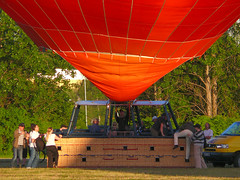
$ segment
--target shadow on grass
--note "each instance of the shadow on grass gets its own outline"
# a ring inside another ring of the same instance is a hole
[[[0,168],[11,168],[11,159],[2,158],[1,160],[0,158]],[[47,160],[46,159],[42,162],[41,161],[44,159],[40,159],[40,161],[41,163],[39,163],[39,167],[42,168],[46,168],[47,166]],[[26,164],[28,162],[27,160]]]

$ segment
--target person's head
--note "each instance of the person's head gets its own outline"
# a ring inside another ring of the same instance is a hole
[[[19,129],[20,131],[24,131],[25,125],[24,123],[20,123],[19,125]]]
[[[65,125],[61,125],[60,131],[61,130],[67,129],[69,128]]]
[[[157,116],[153,116],[152,119],[153,123],[154,122],[159,118]]]
[[[206,130],[210,129],[210,124],[209,123],[205,123],[205,128]]]
[[[113,122],[113,126],[112,124],[113,127],[117,127],[117,122]]]
[[[117,130],[118,126],[117,122],[113,122],[112,127],[113,130]]]
[[[200,131],[201,129],[201,125],[199,124],[195,124],[194,127],[196,130],[196,131]]]
[[[39,130],[39,126],[35,124],[31,124],[31,129],[34,131],[38,132]]]
[[[34,131],[34,130],[36,126],[37,125],[32,123],[31,126],[31,130]]]
[[[120,113],[120,118],[121,118],[125,117],[125,113],[121,108]]]
[[[51,134],[53,132],[53,128],[51,127],[50,126],[47,130],[47,134]]]
[[[94,118],[93,120],[93,124],[94,124],[98,125],[99,123],[99,122],[98,118]]]
[[[47,133],[46,137],[46,141],[48,141],[49,137],[52,133],[53,132],[53,128],[51,127],[50,126],[47,130],[47,131],[46,135]]]

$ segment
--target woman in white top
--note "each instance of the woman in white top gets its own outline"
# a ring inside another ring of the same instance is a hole
[[[52,127],[49,127],[47,130],[47,132],[45,136],[46,143],[46,147],[48,159],[48,166],[46,167],[53,168],[53,159],[55,163],[55,167],[57,167],[58,163],[58,156],[59,158],[58,149],[56,147],[55,140],[59,140],[61,136],[62,135],[58,135],[60,136],[59,138],[56,134],[52,134],[53,130]]]
[[[39,131],[39,126],[35,124],[32,124],[31,127],[32,130],[29,135],[30,135],[29,140],[30,154],[30,158],[27,165],[27,169],[34,168],[36,168],[38,166],[39,158],[39,154],[36,150],[35,148],[36,146],[35,140],[40,136]]]

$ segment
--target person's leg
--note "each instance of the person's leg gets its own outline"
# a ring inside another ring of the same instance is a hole
[[[201,168],[201,158],[200,145],[198,144],[194,144],[194,154],[195,164],[195,168]]]
[[[178,139],[180,132],[176,132],[175,134],[174,132],[174,145],[177,146],[178,146]]]
[[[35,153],[35,157],[32,163],[32,168],[37,168],[38,167],[39,159],[39,152],[37,152],[34,148]]]
[[[186,130],[185,130],[178,132],[174,133],[174,149],[178,147],[178,138],[181,137],[186,137]]]
[[[27,164],[27,168],[31,168],[32,166],[32,164],[35,158],[35,151],[34,147],[30,147],[30,156],[29,160]]]
[[[23,161],[22,166],[25,166],[26,162],[27,154],[27,147],[23,149]]]
[[[58,165],[58,160],[59,156],[57,147],[55,147],[54,150],[54,155],[55,163],[55,167],[59,166]]]
[[[185,161],[188,161],[190,156],[191,140],[191,138],[193,134],[192,131],[189,130],[185,133],[187,134],[186,137],[186,158],[187,160]]]
[[[204,159],[203,159],[202,155],[203,149],[203,145],[201,145],[200,148],[200,152],[201,166],[203,168],[207,168],[207,166]]]
[[[13,147],[13,157],[11,163],[11,167],[15,167],[15,162],[17,158],[17,148]]]
[[[20,169],[22,165],[22,161],[23,157],[22,159],[23,155],[23,146],[18,146],[18,150],[19,164]]]
[[[49,168],[53,168],[53,155],[52,151],[51,146],[48,146],[46,147],[48,160],[47,167]]]

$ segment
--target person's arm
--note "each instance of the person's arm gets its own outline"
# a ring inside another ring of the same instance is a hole
[[[197,141],[198,140],[203,140],[204,139],[204,135],[203,131],[197,131],[193,136],[193,138],[192,139]]]
[[[163,128],[164,124],[162,122],[160,125],[160,131],[162,136],[165,136],[163,130]]]
[[[20,135],[18,130],[18,129],[14,131],[14,138],[18,138],[21,134]]]
[[[56,134],[55,136],[55,140],[59,140],[62,136],[62,135],[57,136]]]
[[[205,136],[206,139],[211,139],[211,136]]]
[[[211,138],[213,135],[213,131],[212,131],[206,136],[204,137],[207,139],[211,139]]]

